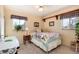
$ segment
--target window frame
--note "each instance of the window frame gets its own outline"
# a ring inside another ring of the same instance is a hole
[[[21,31],[24,31],[26,28],[26,24],[27,18],[22,16],[11,15],[12,24],[13,28],[12,26],[13,30],[15,30],[13,22],[14,19],[19,20],[19,24],[20,24],[20,20],[24,20],[25,21],[23,26],[22,27]]]
[[[79,22],[78,18],[79,20],[79,17],[75,17],[76,22],[73,22],[75,21],[70,18],[67,19],[69,19],[69,26],[68,27],[70,28],[64,28],[63,25],[63,20],[68,18],[65,18],[61,19],[62,21],[62,29],[65,30],[75,30],[75,26],[74,28],[75,25],[72,24],[77,22],[78,20]],[[72,20],[73,23],[71,23]],[[73,18],[73,17],[72,16],[72,18]],[[72,28],[71,26],[72,25]]]

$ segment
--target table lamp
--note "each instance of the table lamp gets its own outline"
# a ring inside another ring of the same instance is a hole
[[[25,35],[29,35],[28,30],[28,28],[25,28]]]

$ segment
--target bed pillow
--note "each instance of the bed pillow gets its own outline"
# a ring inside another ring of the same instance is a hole
[[[42,33],[41,38],[41,39],[45,44],[47,42],[48,38],[48,34],[46,33]]]

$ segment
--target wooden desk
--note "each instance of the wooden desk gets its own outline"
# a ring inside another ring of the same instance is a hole
[[[25,45],[27,40],[30,44],[31,42],[31,35],[23,35],[23,42]]]

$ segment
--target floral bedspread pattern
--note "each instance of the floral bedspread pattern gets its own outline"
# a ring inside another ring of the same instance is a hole
[[[33,33],[32,38],[32,42],[34,42],[37,46],[38,44],[41,49],[41,45],[42,47],[42,49],[46,51],[51,50],[53,46],[57,45],[58,43],[58,45],[61,44],[61,37],[59,33],[55,32],[49,32],[51,33],[47,32],[36,32],[38,33]],[[42,44],[36,43],[38,42],[40,42]],[[44,46],[46,48],[43,49]],[[38,41],[36,42],[33,41]],[[51,49],[50,47],[51,45]],[[49,50],[49,48],[50,48],[50,49]]]

